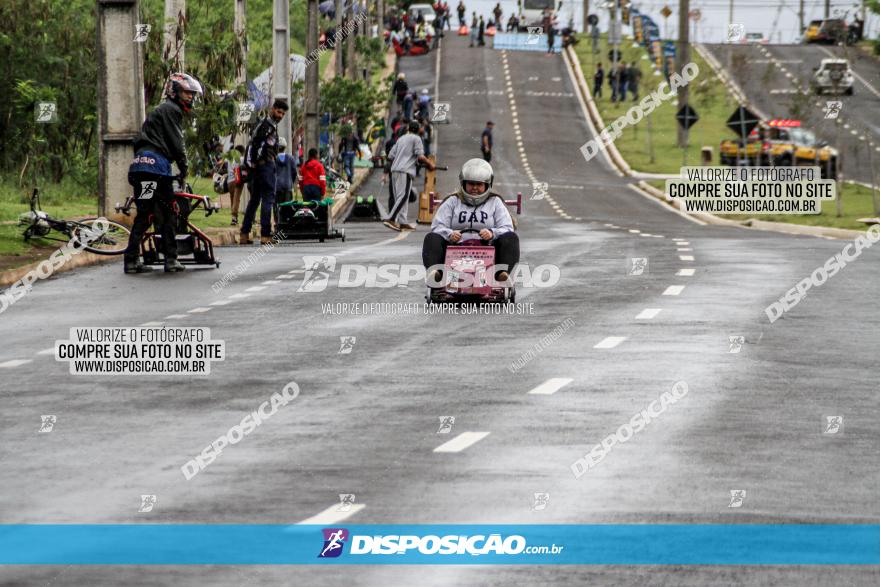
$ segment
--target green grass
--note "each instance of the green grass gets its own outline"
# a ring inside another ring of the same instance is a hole
[[[811,226],[822,226],[857,230],[867,228],[866,224],[858,222],[858,218],[876,217],[873,206],[871,189],[855,184],[843,183],[842,188],[842,215],[837,218],[836,201],[821,201],[822,213],[814,215],[796,215],[782,214],[774,215],[764,214],[742,215],[717,215],[723,218],[740,221],[752,218],[765,221],[790,223]],[[665,180],[649,180],[648,183],[661,190],[665,190]]]
[[[677,144],[678,123],[674,117],[678,109],[676,99],[665,102],[653,111],[650,118],[624,129],[623,134],[615,140],[615,145],[623,157],[634,170],[655,173],[671,173],[678,174],[683,161],[683,153]],[[691,127],[687,155],[688,165],[698,165],[701,146],[712,146],[714,158],[717,158],[718,145],[722,139],[734,137],[724,124],[738,104],[698,54],[692,50],[692,60],[699,66],[699,74],[690,84],[690,104],[701,118]],[[626,104],[611,104],[607,75],[610,67],[606,40],[603,36],[600,41],[600,52],[593,56],[590,39],[583,39],[575,48],[585,78],[592,91],[592,78],[597,63],[601,60],[607,76],[603,85],[603,96],[597,100],[597,106],[606,126],[625,113],[633,104],[628,96]],[[656,89],[664,79],[662,75],[654,77],[650,61],[641,59],[648,54],[641,46],[633,47],[633,40],[625,41],[621,44],[622,60],[627,62],[636,61],[642,71],[639,95],[640,99]],[[653,145],[653,158],[649,146],[649,135]]]

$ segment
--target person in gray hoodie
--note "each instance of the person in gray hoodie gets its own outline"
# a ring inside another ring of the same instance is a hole
[[[460,189],[447,196],[437,210],[432,223],[431,230],[424,238],[422,256],[424,265],[428,271],[427,280],[429,284],[440,284],[443,280],[442,271],[432,268],[444,264],[447,245],[461,242],[465,238],[463,231],[478,231],[477,233],[467,232],[468,238],[478,235],[483,244],[490,244],[496,248],[495,263],[499,269],[495,271],[495,278],[499,283],[507,281],[509,274],[519,261],[519,241],[512,218],[501,196],[491,190],[494,180],[494,173],[490,164],[482,159],[474,158],[464,163],[459,175]]]

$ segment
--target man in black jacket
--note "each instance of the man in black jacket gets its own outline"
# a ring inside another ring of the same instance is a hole
[[[178,262],[174,227],[172,162],[177,164],[181,181],[187,176],[188,165],[183,136],[184,115],[192,110],[196,94],[202,94],[201,84],[186,73],[175,73],[170,76],[164,88],[165,100],[148,115],[134,144],[135,156],[129,168],[128,181],[133,186],[137,212],[124,258],[124,273],[141,273],[150,271],[139,259],[140,244],[152,218],[162,242],[164,250],[166,272],[184,271],[184,266]]]
[[[287,102],[276,98],[267,116],[262,119],[251,135],[251,141],[246,150],[245,161],[246,167],[251,170],[250,197],[244,216],[241,229],[239,243],[243,245],[252,243],[250,235],[257,208],[261,208],[260,222],[261,226],[261,244],[272,243],[271,223],[276,189],[276,162],[279,141],[277,129],[277,125],[283,118],[289,108]]]

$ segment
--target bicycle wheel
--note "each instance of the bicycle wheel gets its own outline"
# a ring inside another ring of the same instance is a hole
[[[84,249],[93,253],[101,255],[118,255],[124,253],[127,247],[130,234],[130,230],[125,226],[112,220],[102,219],[102,224],[106,223],[107,230],[102,233],[103,226],[94,225],[99,219],[91,218],[71,223],[72,236],[85,245]],[[96,239],[95,236],[101,234]]]

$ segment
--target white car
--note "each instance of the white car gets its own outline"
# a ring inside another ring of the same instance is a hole
[[[812,79],[811,84],[817,94],[827,93],[852,95],[854,90],[854,78],[847,59],[822,59],[820,66],[816,69]]]
[[[431,4],[412,4],[409,8],[409,13],[416,21],[420,14],[424,19],[426,24],[431,24],[435,19],[435,12]]]

